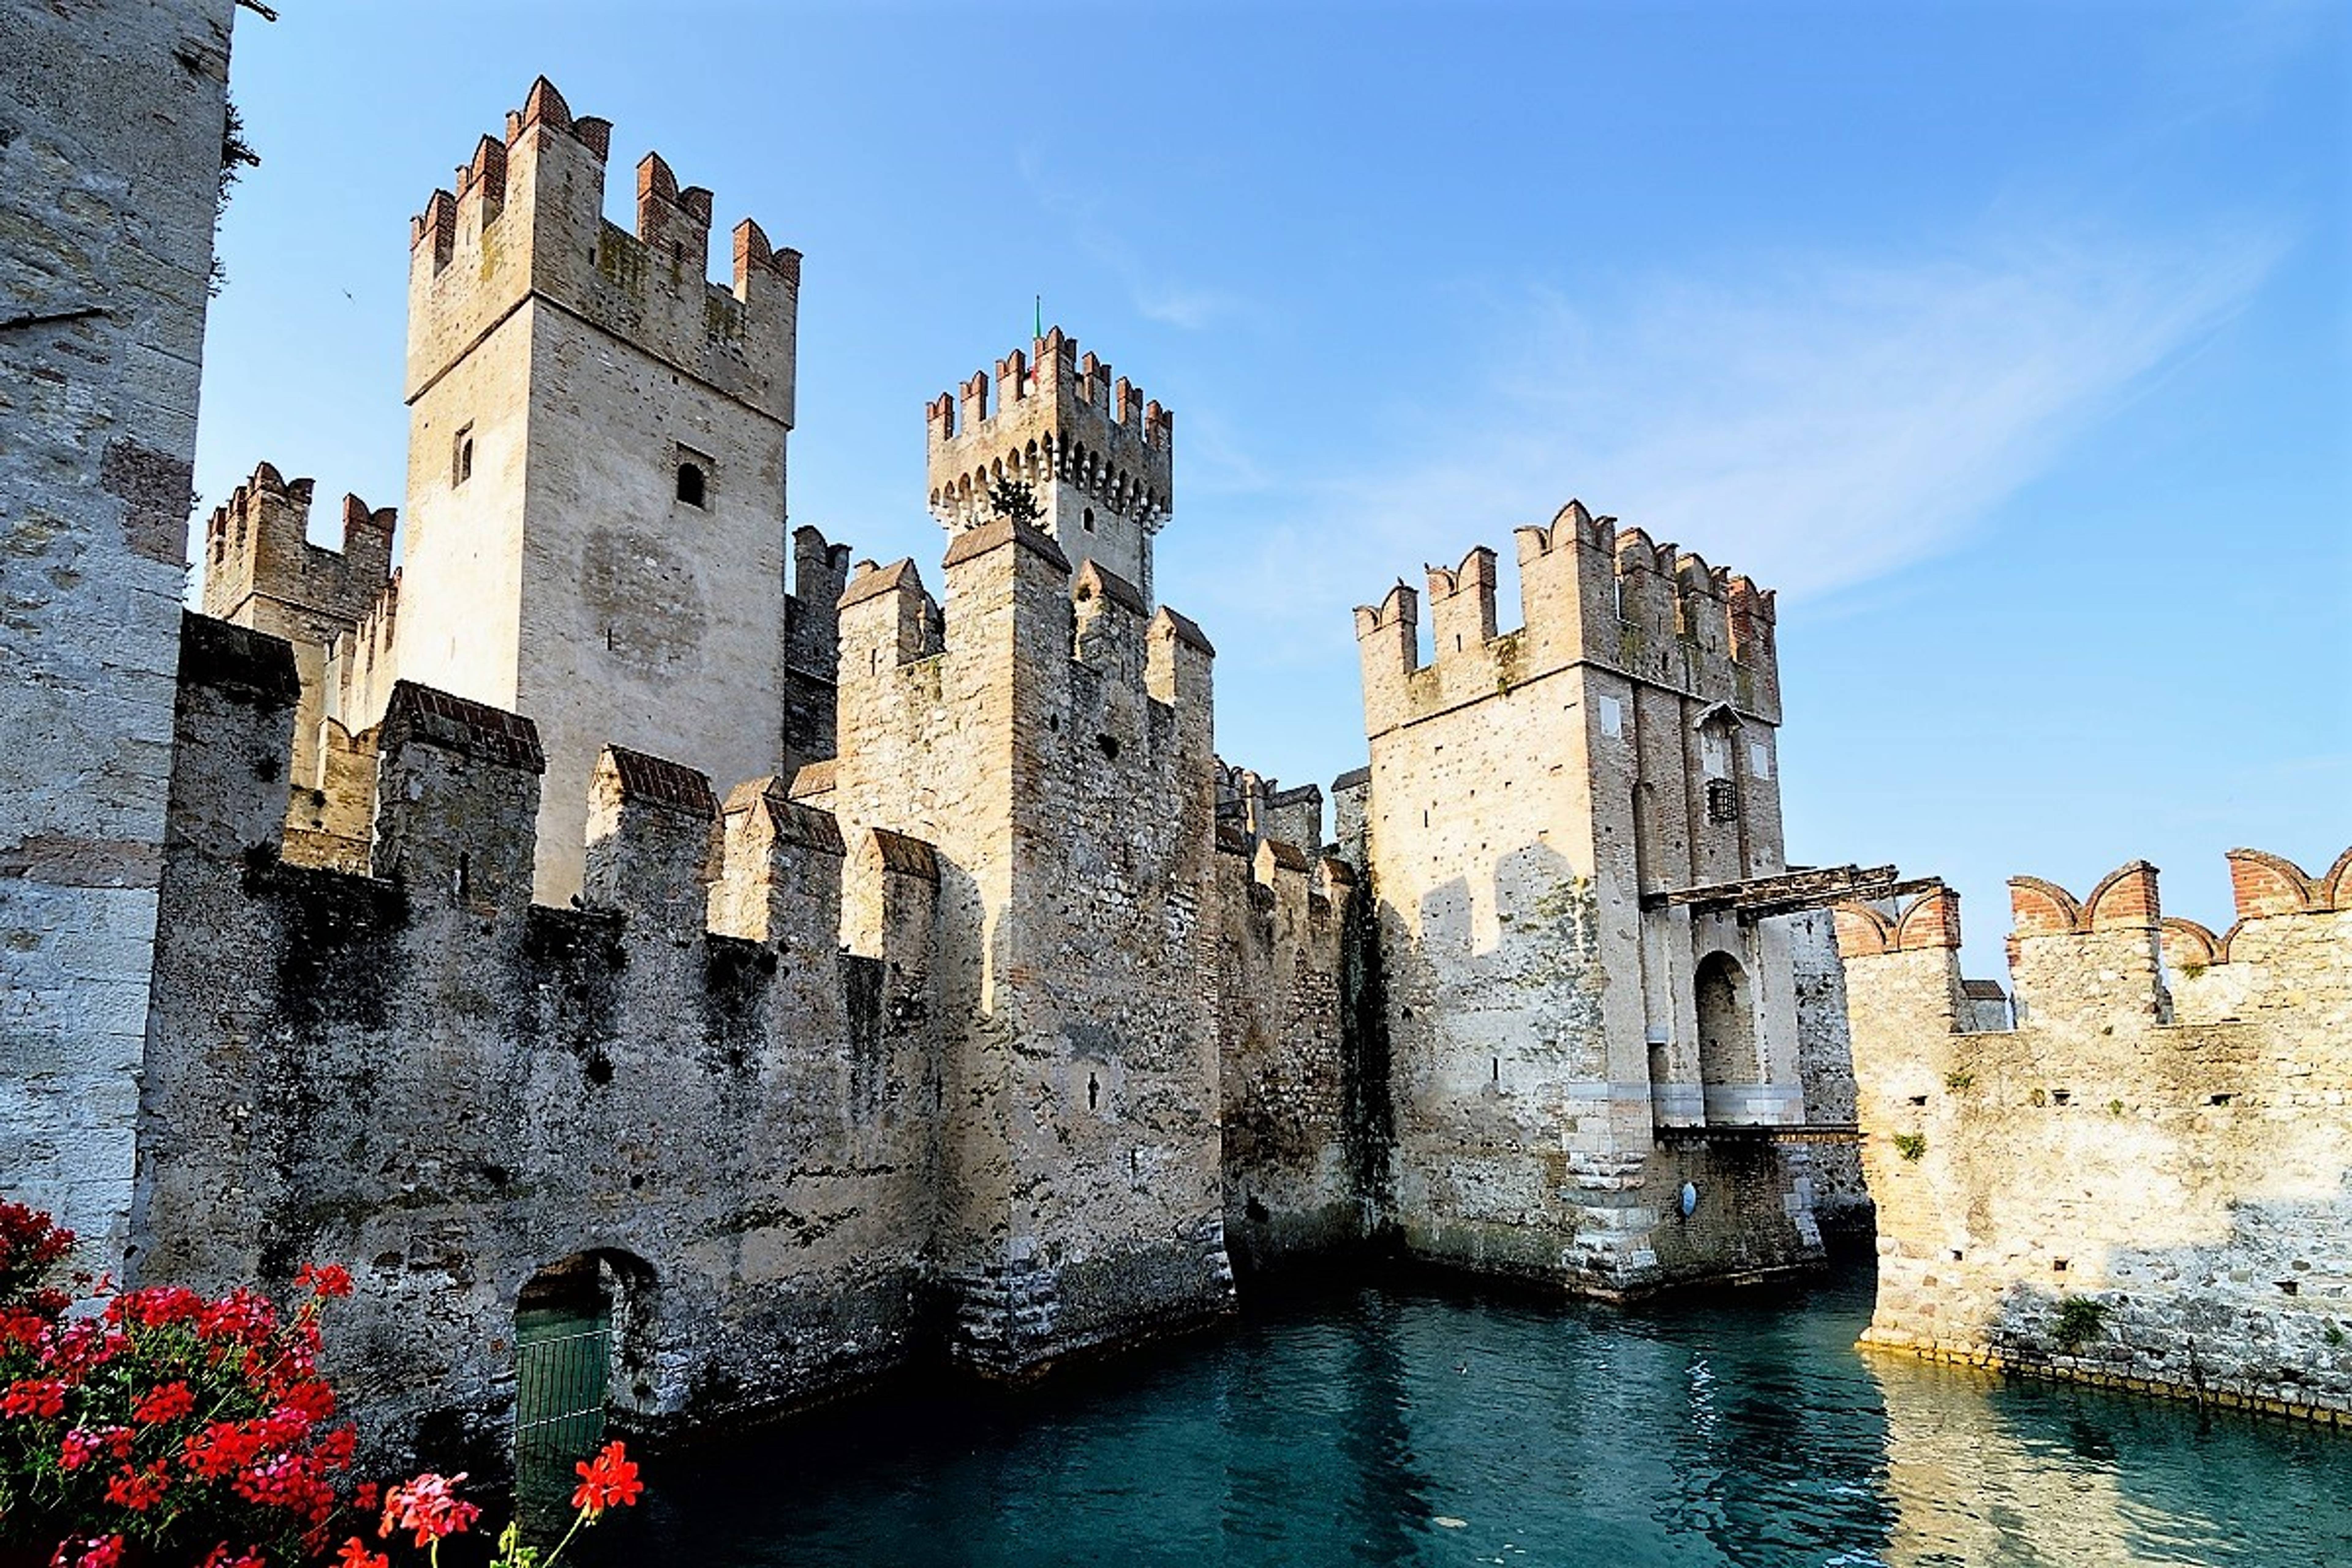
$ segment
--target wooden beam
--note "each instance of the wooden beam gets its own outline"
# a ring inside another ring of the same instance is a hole
[[[1889,865],[1866,868],[1850,865],[1644,894],[1640,902],[1644,910],[1687,906],[1701,910],[1731,910],[1745,920],[1822,908],[1845,900],[1884,898],[1901,890],[1919,890],[1933,882],[1901,882],[1896,867]]]

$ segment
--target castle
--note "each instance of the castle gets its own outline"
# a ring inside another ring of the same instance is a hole
[[[634,232],[601,216],[612,131],[541,80],[412,222],[404,516],[346,498],[338,550],[310,543],[314,486],[261,463],[203,530],[203,612],[179,625],[165,734],[152,741],[152,930],[136,1027],[37,1029],[9,1172],[131,1280],[280,1281],[310,1258],[354,1268],[338,1366],[375,1452],[494,1457],[552,1420],[541,1373],[548,1344],[591,1345],[595,1405],[646,1431],[758,1416],[938,1355],[1001,1378],[1223,1315],[1253,1276],[1377,1246],[1454,1268],[1608,1298],[1815,1268],[1825,1222],[1867,1208],[1854,1143],[1899,1227],[1924,1211],[1877,1148],[1905,1114],[1883,1086],[1923,1058],[1918,1035],[1975,1026],[1958,975],[1883,994],[1860,931],[1899,955],[1948,896],[1885,867],[1790,868],[1780,830],[1775,602],[1769,589],[1575,504],[1516,537],[1522,625],[1501,630],[1494,551],[1428,573],[1429,647],[1411,587],[1357,611],[1370,762],[1331,785],[1286,788],[1215,752],[1211,637],[1154,595],[1152,552],[1173,510],[1174,416],[1055,329],[928,405],[927,501],[946,535],[938,566],[874,563],[784,518],[802,258],[740,222],[726,285],[704,277],[714,199],[651,153],[637,164]],[[100,904],[61,871],[38,889],[58,910]]]
[[[1412,591],[1360,614],[1372,764],[1335,787],[1344,831],[1327,850],[1319,790],[1285,790],[1214,754],[1210,638],[1152,595],[1154,541],[1173,512],[1173,415],[1055,329],[929,407],[928,504],[947,532],[935,598],[916,562],[859,563],[813,530],[782,523],[800,258],[740,223],[730,286],[701,276],[713,198],[644,158],[634,234],[600,216],[610,131],[542,81],[412,223],[406,547],[393,573],[394,512],[346,499],[340,552],[308,542],[313,486],[262,464],[205,525],[204,610],[184,633],[153,1007],[131,1220],[133,1273],[224,1283],[332,1256],[359,1265],[368,1407],[463,1427],[513,1403],[516,1314],[565,1302],[613,1327],[614,1408],[651,1423],[788,1405],[939,1347],[996,1375],[1227,1311],[1243,1272],[1391,1235],[1412,1254],[1609,1296],[1818,1263],[1807,1148],[1773,1134],[1804,1125],[1787,919],[1738,902],[1781,874],[1771,595],[1575,506],[1519,537],[1525,626],[1498,633],[1494,552],[1430,574],[1437,658],[1419,667]]]

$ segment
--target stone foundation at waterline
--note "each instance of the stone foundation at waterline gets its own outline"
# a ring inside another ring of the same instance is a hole
[[[1957,899],[1946,889],[1924,894],[1898,922],[1860,905],[1838,910],[1867,1170],[1879,1216],[1880,1297],[1865,1344],[2352,1425],[2352,851],[2316,879],[2275,856],[2241,849],[2230,855],[2239,920],[2224,936],[2161,913],[2156,868],[2135,861],[2081,899],[2036,878],[2011,882],[2015,1028],[1964,1032]]]

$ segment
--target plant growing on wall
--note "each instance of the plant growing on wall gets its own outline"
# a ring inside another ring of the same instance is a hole
[[[992,484],[988,493],[988,502],[994,514],[1020,523],[1034,523],[1045,514],[1032,487],[1026,482],[1016,479],[1000,478]]]
[[[1956,1093],[1964,1091],[1973,1085],[1973,1073],[1967,1069],[1956,1069],[1945,1075],[1944,1082],[1948,1091]]]
[[[2070,1296],[2061,1301],[2052,1331],[2052,1341],[2061,1349],[2071,1355],[2100,1335],[2105,1326],[2107,1310],[2105,1303],[2088,1297]]]
[[[1895,1133],[1892,1140],[1898,1152],[1905,1161],[1916,1163],[1922,1158],[1927,1146],[1925,1135],[1920,1133]]]

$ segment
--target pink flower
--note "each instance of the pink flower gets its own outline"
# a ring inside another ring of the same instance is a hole
[[[379,1535],[389,1538],[399,1528],[414,1531],[415,1546],[423,1547],[467,1530],[479,1515],[478,1508],[456,1497],[453,1489],[467,1478],[465,1471],[447,1478],[427,1471],[406,1483],[391,1488],[386,1494]]]
[[[70,1539],[60,1543],[51,1560],[52,1568],[117,1568],[121,1562],[124,1546],[123,1537],[117,1534],[102,1538]]]

